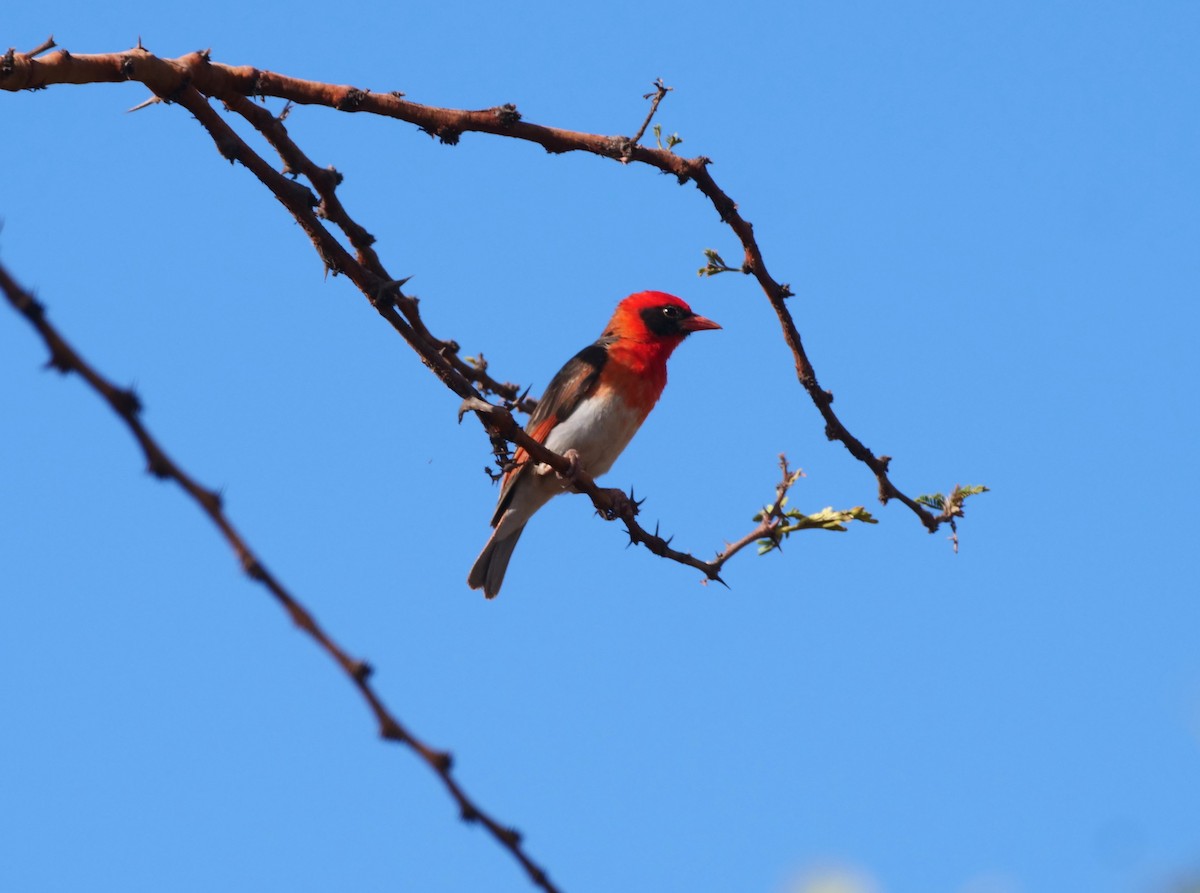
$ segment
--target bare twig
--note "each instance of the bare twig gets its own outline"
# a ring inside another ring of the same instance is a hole
[[[663,79],[657,78],[654,84],[655,88],[654,92],[643,95],[643,99],[652,99],[650,108],[644,121],[631,141],[635,146],[639,143],[646,130],[653,118],[662,100],[673,88],[665,86]]]
[[[381,738],[408,746],[437,775],[458,806],[463,820],[482,824],[494,838],[516,858],[535,885],[550,893],[558,893],[558,889],[549,879],[544,869],[527,854],[518,831],[503,824],[481,808],[465,791],[452,773],[453,755],[426,744],[395,718],[370,682],[371,668],[365,661],[354,659],[326,633],[313,616],[263,563],[225,514],[220,494],[199,484],[168,456],[140,419],[141,402],[133,391],[116,386],[90,366],[46,319],[44,307],[12,279],[6,269],[0,264],[0,289],[13,307],[34,327],[50,351],[49,366],[63,373],[77,373],[101,396],[130,430],[143,452],[149,473],[161,479],[174,481],[185,491],[217,527],[234,552],[241,567],[251,579],[262,584],[300,627],[337,663],[366,702],[377,721]]]

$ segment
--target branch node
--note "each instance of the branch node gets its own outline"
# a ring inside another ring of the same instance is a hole
[[[380,716],[380,722],[379,735],[383,740],[401,743],[412,744],[411,736],[407,735],[404,730],[392,716],[388,715]]]
[[[261,563],[253,554],[248,551],[242,551],[239,556],[240,562],[245,573],[252,579],[256,581],[262,581],[266,578],[265,570]],[[214,496],[216,494],[208,494]]]
[[[522,117],[514,103],[507,103],[491,110],[502,127],[511,127],[520,121]]]
[[[339,111],[352,112],[357,111],[362,104],[366,97],[368,92],[357,88],[348,88],[344,94],[336,103],[334,107]]]
[[[623,164],[629,164],[633,159],[633,155],[636,145],[633,139],[625,137],[613,137],[610,141],[613,156]]]
[[[69,356],[62,351],[55,345],[51,349],[51,355],[44,365],[44,368],[53,370],[63,375],[67,374],[74,371],[74,365]]]
[[[519,847],[522,841],[522,835],[520,831],[515,828],[510,827],[508,828],[503,828],[498,831],[498,835],[505,844],[513,848]]]
[[[173,470],[171,465],[159,449],[153,449],[148,451],[147,458],[147,472],[157,479],[164,480],[171,478]]]
[[[127,389],[115,389],[112,394],[112,400],[115,407],[122,415],[132,417],[136,416],[141,412],[142,404],[135,391],[131,388]]]

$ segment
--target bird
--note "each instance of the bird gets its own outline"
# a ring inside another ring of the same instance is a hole
[[[555,376],[536,406],[525,429],[531,438],[567,458],[573,469],[581,467],[594,477],[607,473],[656,404],[667,382],[667,359],[692,332],[722,328],[717,323],[695,313],[681,298],[659,291],[643,291],[621,299],[599,339],[576,354]],[[524,449],[518,448],[503,478],[497,505],[491,520],[493,532],[470,571],[467,584],[492,599],[499,593],[512,553],[528,521],[544,504],[567,488],[568,482],[547,465],[532,462]]]

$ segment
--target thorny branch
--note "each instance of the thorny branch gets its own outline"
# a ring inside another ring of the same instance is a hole
[[[521,410],[533,405],[514,385],[497,382],[486,374],[486,365],[462,360],[456,342],[435,338],[421,319],[417,299],[402,292],[403,283],[388,273],[373,248],[374,237],[350,218],[335,194],[341,177],[334,169],[317,167],[290,138],[283,123],[266,109],[249,101],[244,95],[226,89],[228,84],[216,76],[207,85],[229,110],[243,116],[271,144],[283,163],[282,173],[267,163],[216,113],[196,87],[206,81],[203,72],[221,67],[209,63],[203,52],[182,58],[197,68],[181,66],[180,60],[162,60],[139,48],[121,56],[73,57],[63,52],[51,57],[84,60],[90,71],[99,59],[108,64],[119,62],[123,75],[146,84],[158,97],[186,107],[209,133],[222,157],[241,163],[278,197],[308,235],[328,270],[346,275],[437,376],[475,412],[493,439],[502,438],[523,447],[533,459],[564,473],[570,468],[568,461],[527,436],[506,407],[487,403],[472,385],[477,381]],[[609,520],[622,519],[632,542],[646,546],[653,553],[701,571],[708,579],[719,580],[719,567],[671,547],[669,541],[642,528],[635,519],[638,505],[618,490],[599,488],[586,473],[575,474],[575,489],[589,497],[600,515]],[[338,225],[356,252],[352,256],[324,225],[322,218]],[[287,174],[303,174],[315,188],[317,195]],[[5,86],[4,66],[0,64],[0,86]],[[103,68],[93,78],[109,72]]]
[[[312,638],[338,664],[363,697],[378,723],[381,738],[408,746],[436,773],[458,806],[464,821],[481,823],[520,863],[535,885],[550,893],[559,893],[544,871],[525,851],[519,831],[502,824],[481,808],[464,790],[452,773],[452,754],[432,747],[414,735],[390,712],[371,683],[372,668],[368,663],[353,658],[325,632],[313,616],[263,563],[225,514],[220,494],[201,485],[173,461],[141,421],[141,402],[134,391],[116,386],[87,363],[46,318],[45,307],[13,280],[7,270],[0,264],[0,289],[13,307],[36,329],[51,354],[47,365],[63,374],[77,373],[102,397],[131,431],[143,452],[149,472],[157,478],[175,481],[206,514],[232,548],[243,570],[251,579],[262,584],[288,613],[294,623]]]
[[[661,78],[655,80],[655,91],[644,95],[643,99],[651,99],[651,106],[640,128],[631,140],[633,145],[637,145],[640,141],[656,112],[662,100],[673,88],[666,86]]]
[[[61,84],[139,81],[155,94],[149,102],[179,103],[197,118],[225,159],[242,164],[280,200],[307,234],[329,272],[346,275],[434,373],[478,415],[499,454],[506,440],[524,448],[532,459],[566,473],[570,463],[524,434],[509,409],[529,412],[535,404],[516,385],[491,378],[483,359],[461,358],[457,342],[435,338],[421,320],[417,299],[402,292],[405,281],[389,275],[372,246],[375,238],[349,216],[335,193],[342,176],[332,168],[319,168],[290,140],[282,119],[247,97],[272,96],[297,104],[316,104],[347,112],[367,112],[406,121],[450,145],[465,132],[489,133],[536,143],[551,153],[582,151],[627,163],[637,161],[696,184],[740,240],[745,256],[740,272],[755,276],[776,313],[795,362],[797,377],[825,420],[827,437],[840,441],[875,473],[883,503],[895,497],[911,508],[930,532],[961,514],[961,498],[936,516],[902,493],[888,478],[888,456],[876,456],[848,431],[831,409],[833,394],[821,389],[785,301],[792,291],[769,276],[749,223],[709,174],[707,157],[682,158],[668,149],[643,147],[638,143],[669,89],[657,80],[649,113],[635,137],[610,137],[524,123],[514,105],[474,111],[437,108],[407,101],[401,93],[379,94],[352,87],[301,80],[247,66],[237,67],[213,63],[205,51],[170,59],[158,58],[140,46],[123,53],[74,56],[65,50],[36,59],[55,46],[52,39],[25,55],[10,50],[0,58],[0,89],[12,91]],[[265,585],[299,624],[343,667],[376,715],[383,737],[408,744],[441,777],[467,820],[478,820],[514,855],[537,886],[554,891],[544,872],[524,854],[518,833],[500,825],[468,799],[450,774],[450,755],[430,748],[411,735],[386,710],[368,682],[369,666],[348,657],[254,556],[224,516],[218,495],[196,484],[166,456],[141,425],[136,395],[111,385],[90,369],[45,321],[41,307],[4,273],[0,283],[13,303],[41,333],[51,351],[51,366],[80,373],[126,422],[141,445],[153,475],[173,479],[196,500],[230,542],[248,574]],[[639,504],[621,491],[601,488],[585,473],[575,474],[576,486],[606,519],[623,519],[631,539],[659,555],[698,569],[714,581],[727,560],[751,542],[778,537],[789,472],[784,464],[784,484],[759,527],[708,562],[670,548],[670,541],[645,531],[635,520]],[[279,172],[250,148],[209,104],[209,98],[220,99],[228,110],[245,118],[271,145],[283,162]],[[328,220],[344,233],[353,254],[322,223]],[[477,388],[502,398],[503,407],[486,402]],[[295,179],[304,176],[312,190]]]
[[[875,454],[847,429],[832,408],[833,392],[822,389],[785,300],[793,294],[789,286],[775,280],[768,272],[750,222],[740,215],[737,204],[720,188],[707,169],[712,160],[705,157],[684,158],[667,149],[645,147],[630,138],[583,133],[524,122],[513,104],[480,110],[447,109],[411,102],[398,93],[376,93],[359,88],[304,80],[248,66],[231,66],[211,62],[207,52],[196,52],[174,59],[159,59],[140,47],[124,53],[73,56],[64,50],[40,60],[11,50],[0,60],[0,90],[34,89],[61,83],[85,83],[139,80],[166,101],[182,101],[180,94],[199,93],[234,104],[239,96],[272,96],[298,104],[316,104],[346,112],[366,112],[405,121],[448,144],[456,144],[465,132],[488,133],[532,142],[552,153],[583,151],[625,163],[640,162],[674,175],[681,184],[692,181],[736,235],[744,252],[743,272],[756,278],[776,315],[784,338],[793,356],[797,378],[824,420],[826,437],[840,442],[875,474],[880,502],[897,499],[907,506],[932,533],[945,521],[902,492],[889,477],[890,456]],[[503,384],[484,379],[458,357],[455,342],[441,342],[439,365],[455,371],[462,382],[475,382],[509,401],[517,395]],[[668,88],[656,83],[651,116]],[[406,305],[412,298],[397,299],[406,316],[416,325]],[[331,264],[333,272],[349,272]]]

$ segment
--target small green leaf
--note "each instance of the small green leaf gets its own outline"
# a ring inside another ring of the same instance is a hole
[[[962,515],[962,505],[967,497],[990,491],[985,485],[971,485],[964,487],[956,485],[948,498],[941,493],[919,495],[914,499],[917,503],[933,509],[939,512],[949,512],[954,515]]]

